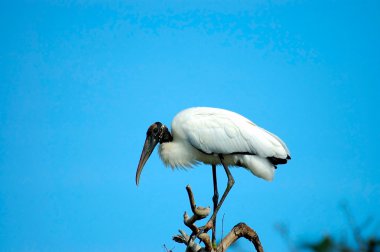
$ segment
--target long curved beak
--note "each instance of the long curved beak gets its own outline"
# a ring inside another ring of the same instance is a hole
[[[142,171],[145,164],[149,158],[155,147],[158,143],[158,141],[152,136],[147,136],[144,145],[141,155],[139,163],[137,168],[136,175],[136,185],[140,184],[139,183],[140,175]]]

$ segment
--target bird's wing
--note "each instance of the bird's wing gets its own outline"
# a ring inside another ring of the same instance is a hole
[[[239,153],[254,154],[263,157],[273,157],[286,159],[289,153],[287,147],[278,137],[267,131],[259,127],[241,115],[229,111],[218,109],[200,109],[194,111],[183,117],[181,121],[182,133],[193,146],[199,150],[208,154],[226,154]]]

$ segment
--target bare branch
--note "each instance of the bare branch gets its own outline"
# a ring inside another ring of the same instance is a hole
[[[191,208],[192,212],[200,218],[198,220],[202,219],[208,216],[210,212],[210,207],[196,207],[195,201],[194,198],[190,185],[187,185],[186,188],[188,195]]]
[[[360,251],[364,251],[365,249],[365,243],[361,233],[362,232],[361,228],[357,224],[356,220],[351,212],[351,210],[348,205],[348,204],[344,202],[342,203],[341,204],[341,208],[344,213],[345,214],[349,225],[353,233],[354,238],[358,245]]]
[[[186,189],[188,194],[191,209],[194,215],[189,218],[186,212],[184,214],[184,221],[185,225],[189,227],[192,231],[192,235],[197,235],[200,240],[205,244],[205,247],[206,251],[212,251],[212,247],[210,238],[208,234],[207,233],[203,233],[198,235],[199,232],[199,229],[194,223],[199,220],[203,219],[209,215],[210,211],[210,207],[205,208],[200,206],[198,208],[195,203],[194,196],[191,189],[190,185],[187,185]]]
[[[186,188],[188,195],[191,209],[194,215],[190,217],[185,211],[184,216],[183,214],[184,224],[191,229],[192,233],[189,237],[184,231],[180,230],[178,231],[181,233],[173,237],[173,240],[179,243],[184,243],[187,247],[186,252],[222,252],[226,251],[228,247],[238,239],[242,237],[246,238],[253,243],[257,252],[262,252],[264,251],[258,236],[256,232],[244,223],[240,223],[236,225],[222,241],[218,246],[216,250],[212,247],[212,243],[209,235],[205,232],[200,232],[200,230],[195,223],[197,221],[203,219],[209,215],[210,211],[210,207],[197,207],[195,203],[194,196],[190,187],[189,184]],[[205,248],[202,247],[194,241],[195,237],[199,238],[205,245]]]
[[[238,239],[242,237],[243,237],[252,242],[257,252],[262,252],[264,251],[258,236],[256,232],[244,223],[240,223],[234,226],[234,227],[227,236],[223,238],[217,249],[217,252],[222,252],[226,251],[228,247]]]
[[[203,249],[202,248],[199,244],[195,243],[193,239],[191,239],[189,235],[187,235],[185,231],[181,230],[179,230],[180,234],[173,236],[173,240],[177,242],[178,243],[182,243],[186,245],[187,247],[187,251],[194,252],[199,252]]]

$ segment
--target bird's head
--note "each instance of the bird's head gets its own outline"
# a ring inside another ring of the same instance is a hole
[[[162,143],[169,142],[173,140],[172,136],[169,131],[167,127],[163,124],[159,122],[156,122],[149,127],[146,134],[146,138],[142,152],[140,158],[136,173],[136,185],[140,184],[139,183],[140,175],[142,171],[145,164],[149,158],[155,147],[158,143]]]

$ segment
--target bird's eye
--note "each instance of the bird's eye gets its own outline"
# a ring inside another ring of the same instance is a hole
[[[156,134],[158,133],[158,128],[157,127],[153,129],[153,133]]]

